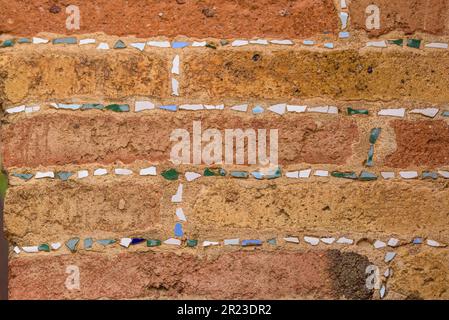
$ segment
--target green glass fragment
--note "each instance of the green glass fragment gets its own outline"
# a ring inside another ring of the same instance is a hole
[[[347,110],[348,115],[368,115],[369,113],[369,111],[365,109],[354,109],[350,107],[348,107]]]
[[[129,112],[129,105],[124,105],[114,104],[110,104],[112,105],[107,105],[105,108],[108,110],[116,112]]]
[[[407,46],[413,48],[419,49],[421,44],[421,40],[417,39],[408,39],[407,42]]]
[[[151,247],[160,246],[161,244],[161,240],[155,239],[148,239],[147,242],[147,247]]]
[[[373,163],[374,149],[374,145],[372,144],[371,143],[370,148],[368,154],[368,156],[367,160],[365,164],[366,166],[371,167],[375,164]]]
[[[126,47],[125,43],[121,40],[119,40],[115,43],[114,48],[115,49],[122,49],[126,48]]]
[[[161,174],[165,179],[170,180],[178,180],[179,174],[175,169],[170,169],[162,172]]]
[[[388,43],[391,44],[397,45],[399,46],[403,46],[403,39],[395,39],[391,40],[388,40]]]
[[[80,240],[78,237],[70,239],[65,243],[66,245],[72,253],[76,252],[78,244]]]
[[[1,168],[1,165],[0,167],[0,201],[4,201],[3,200],[5,196],[8,185],[8,181],[7,176]]]
[[[186,242],[187,246],[190,247],[196,247],[198,244],[198,240],[188,239]]]
[[[41,251],[50,252],[50,246],[47,244],[42,244],[38,246],[38,250]]]
[[[371,131],[369,141],[371,144],[375,144],[381,132],[381,128],[373,128]]]
[[[224,176],[226,175],[226,171],[224,169],[220,168],[206,168],[203,175],[206,176]]]
[[[331,176],[338,178],[351,179],[357,179],[357,174],[354,172],[345,172],[333,171],[331,174]]]
[[[359,180],[364,181],[370,181],[377,180],[378,176],[374,174],[366,171],[362,171],[359,177]]]

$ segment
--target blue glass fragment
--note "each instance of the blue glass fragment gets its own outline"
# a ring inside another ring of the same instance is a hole
[[[77,43],[77,39],[74,37],[68,37],[64,38],[57,38],[52,40],[52,42],[54,45],[57,44],[75,44]]]
[[[264,112],[264,108],[260,106],[256,106],[252,109],[252,113],[255,114],[259,114]]]
[[[32,40],[28,38],[19,38],[17,42],[20,44],[28,43],[32,43]]]
[[[413,244],[422,244],[423,242],[423,238],[418,237],[413,239]]]
[[[82,106],[78,104],[58,104],[58,108],[61,109],[65,109],[76,110],[80,108]]]
[[[87,238],[85,239],[84,240],[84,249],[91,249],[93,245],[93,239],[91,238]]]
[[[258,246],[262,245],[262,241],[260,240],[242,240],[242,246]]]
[[[422,174],[423,179],[436,179],[438,178],[438,174],[439,173],[433,172],[424,171]]]
[[[251,173],[254,177],[255,178],[259,180],[262,180],[264,178],[263,174],[257,171],[255,171]]]
[[[141,238],[132,238],[131,245],[135,245],[141,243],[145,241],[145,239]]]
[[[183,48],[189,46],[189,43],[187,42],[173,42],[172,44],[172,48],[178,49],[179,48]]]
[[[180,223],[176,223],[175,225],[174,232],[175,236],[178,237],[182,237],[184,233],[183,234],[182,225]]]
[[[14,46],[14,41],[12,40],[5,40],[0,46],[1,47],[10,47]]]
[[[177,106],[175,105],[163,105],[159,107],[160,109],[170,111],[177,111]]]

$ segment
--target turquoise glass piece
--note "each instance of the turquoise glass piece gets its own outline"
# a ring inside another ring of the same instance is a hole
[[[87,238],[85,239],[84,240],[84,249],[88,249],[87,250],[92,248],[93,244],[93,239],[91,238]]]
[[[72,238],[70,239],[65,243],[67,247],[72,253],[76,252],[78,244],[80,240],[77,236],[76,238]]]
[[[373,163],[374,149],[374,145],[372,144],[371,143],[370,148],[368,152],[368,156],[367,160],[365,164],[366,166],[371,167],[375,164]]]
[[[65,38],[57,38],[52,40],[52,42],[54,45],[59,44],[77,44],[77,39],[74,37],[67,37]]]
[[[364,181],[372,181],[377,180],[378,176],[374,174],[366,171],[362,171],[359,177],[359,180]]]
[[[356,179],[358,178],[356,173],[354,172],[345,172],[333,171],[331,174],[331,176],[338,178],[351,179]]]
[[[163,110],[170,111],[174,112],[177,111],[177,106],[175,105],[161,105],[159,108]]]
[[[19,178],[26,181],[30,180],[33,176],[33,174],[21,173],[13,173],[12,176]]]
[[[439,173],[435,172],[424,171],[422,174],[423,179],[436,179],[438,178],[438,174]]]
[[[50,246],[47,244],[42,244],[38,246],[38,251],[43,251],[48,252],[52,251],[50,249]]]
[[[0,46],[1,47],[13,47],[14,45],[14,40],[5,40]]]
[[[189,247],[196,247],[198,244],[198,240],[190,239],[189,238],[186,242],[186,245]]]
[[[97,240],[97,244],[98,243],[104,246],[110,245],[115,243],[117,241],[113,239],[99,239],[101,240]]]
[[[373,128],[371,131],[369,141],[371,144],[375,144],[378,139],[379,136],[381,132],[381,128]]]
[[[32,43],[32,40],[29,38],[19,38],[17,42],[20,44]]]
[[[248,178],[248,172],[244,171],[231,171],[231,173],[230,173],[232,177],[237,178]]]
[[[67,181],[73,174],[72,172],[57,172],[56,175],[57,178],[63,181]]]
[[[411,48],[419,49],[421,44],[421,40],[417,39],[408,39],[407,42],[407,46]]]
[[[126,47],[125,43],[121,40],[119,40],[115,43],[113,48],[116,49],[122,49],[126,48]]]
[[[267,242],[271,245],[277,245],[277,242],[275,238],[267,240]]]

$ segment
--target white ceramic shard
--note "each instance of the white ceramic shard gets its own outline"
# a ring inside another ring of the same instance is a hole
[[[155,108],[155,106],[152,102],[148,101],[136,101],[135,104],[135,112],[140,112],[146,110],[151,110]]]
[[[410,113],[419,114],[423,115],[427,117],[433,118],[438,114],[439,110],[438,108],[424,108],[422,109],[414,109],[409,112]]]
[[[54,172],[50,171],[46,171],[48,172],[37,172],[35,176],[36,179],[47,178],[54,178]]]
[[[128,248],[130,245],[132,241],[132,239],[130,238],[122,238],[120,241],[120,245],[126,248]]]
[[[116,168],[115,170],[114,168],[114,173],[117,175],[131,175],[133,174],[132,170],[120,168]]]
[[[176,55],[173,60],[172,65],[171,73],[179,75],[180,73],[179,66],[180,62],[180,58],[179,55]]]
[[[385,272],[384,273],[384,277],[388,278],[390,275],[390,268],[387,268]]]
[[[347,7],[346,0],[340,0],[340,5],[341,9],[346,9]]]
[[[307,112],[318,113],[328,113],[329,107],[327,106],[320,106],[316,107],[309,107],[307,108]]]
[[[386,247],[386,243],[382,241],[378,240],[377,239],[374,243],[374,248],[378,249]]]
[[[271,40],[270,43],[278,45],[293,45],[294,43],[293,41],[289,40]]]
[[[24,112],[26,107],[25,105],[21,105],[21,106],[14,107],[6,109],[6,111],[8,114],[12,114],[17,113]]]
[[[418,178],[418,172],[414,171],[400,171],[399,173],[401,177],[401,178],[406,179],[413,179]]]
[[[324,243],[329,245],[335,242],[336,239],[332,237],[329,237],[325,238],[321,238],[320,240]]]
[[[385,285],[382,285],[379,292],[381,300],[382,299],[385,297],[386,289]]]
[[[199,42],[195,41],[192,43],[192,47],[205,47],[207,43],[206,41]]]
[[[49,42],[49,41],[50,40],[41,38],[35,37],[34,36],[32,40],[33,44],[45,44]]]
[[[190,110],[192,111],[203,110],[204,108],[202,104],[182,104],[184,105],[180,105],[179,108],[181,110]]]
[[[156,174],[156,167],[154,166],[152,166],[147,168],[141,169],[139,174],[142,176],[155,176]]]
[[[203,247],[214,246],[219,245],[219,242],[209,241],[204,241],[203,243]]]
[[[225,239],[224,241],[224,245],[239,245],[240,243],[240,239],[238,238],[234,238],[236,239]]]
[[[395,252],[387,252],[385,256],[384,260],[386,263],[390,262],[395,258],[396,254]]]
[[[435,240],[427,239],[426,241],[427,245],[434,247],[442,247],[445,246],[436,241]]]
[[[185,175],[186,180],[189,182],[194,181],[194,180],[199,178],[200,176],[201,178],[201,174],[194,172],[186,172]]]
[[[172,196],[171,201],[174,203],[178,203],[182,202],[183,190],[183,184],[179,184],[176,194]]]
[[[296,237],[287,237],[283,239],[287,242],[294,243],[299,243],[299,239]]]
[[[443,171],[441,170],[437,172],[444,178],[449,179],[449,171]]]
[[[387,46],[387,45],[386,41],[370,41],[369,42],[368,41],[366,45],[367,47],[371,47],[386,48]]]
[[[285,113],[286,109],[286,104],[277,104],[269,107],[268,110],[269,110],[277,114],[281,115]]]
[[[95,170],[93,175],[96,176],[102,176],[107,174],[107,170],[103,168],[100,168]]]
[[[130,46],[135,48],[141,51],[143,51],[145,47],[146,43],[145,42],[141,42],[139,43],[131,43]]]
[[[405,115],[405,108],[399,108],[395,109],[383,109],[378,112],[378,115],[381,116],[385,116],[400,117],[404,117]]]
[[[173,238],[170,238],[166,240],[165,239],[164,244],[171,245],[179,245],[177,246],[181,245],[181,240]]]
[[[395,177],[395,173],[393,172],[381,172],[382,177],[386,180],[390,179],[394,179]]]
[[[304,236],[304,240],[305,242],[311,244],[309,245],[315,246],[319,244],[320,240],[319,238],[307,236]]]
[[[398,239],[394,238],[390,238],[388,242],[387,243],[388,246],[393,247],[397,247],[399,245],[400,241]]]
[[[315,170],[314,175],[314,176],[323,177],[327,177],[329,176],[329,172],[325,170]]]
[[[22,247],[22,250],[27,253],[35,253],[39,252],[38,246],[25,246],[27,247]]]
[[[82,179],[88,177],[89,173],[88,170],[81,170],[77,172],[77,177],[78,179]]]
[[[234,47],[244,46],[249,44],[250,43],[246,40],[234,40],[231,45]]]
[[[176,215],[179,220],[182,221],[186,222],[187,220],[182,208],[177,208],[176,211]]]
[[[19,247],[17,246],[15,246],[13,250],[16,254],[19,254],[21,251]]]
[[[258,39],[254,40],[250,40],[250,42],[249,40],[250,44],[264,45],[268,45],[269,44],[268,40],[264,39]]]
[[[230,108],[231,110],[236,111],[243,112],[247,112],[248,105],[246,104],[242,104],[244,105],[237,105]]]
[[[295,179],[299,178],[299,171],[294,171],[290,172],[286,172],[286,177],[289,178],[297,178]]]
[[[57,249],[61,248],[62,244],[59,242],[55,242],[57,243],[51,243],[51,248],[54,250],[59,250]]]
[[[177,96],[179,96],[179,84],[178,80],[177,80],[174,78],[171,79],[172,87],[172,95]]]
[[[166,41],[149,41],[148,40],[147,45],[155,47],[166,48],[170,48],[170,42]]]
[[[347,28],[347,24],[349,16],[350,15],[346,12],[340,12],[339,14],[340,20],[342,24],[342,28],[343,30]]]
[[[109,50],[109,45],[107,43],[103,42],[101,43],[97,46],[98,51],[99,50]]]
[[[338,239],[337,242],[339,244],[353,244],[354,241],[351,239],[349,239],[345,237],[342,237]]]
[[[221,105],[204,105],[204,108],[207,110],[224,110],[224,104],[219,104]]]
[[[305,170],[301,170],[299,173],[299,178],[309,178],[312,170],[311,169],[307,169]]]
[[[79,40],[79,44],[82,45],[95,44],[96,42],[96,40],[94,39],[88,38],[86,39],[81,39]]]
[[[339,111],[337,107],[333,106],[329,106],[328,109],[328,114],[338,114],[338,110]]]
[[[290,112],[302,113],[306,111],[307,106],[295,105],[287,105],[287,111]]]
[[[427,48],[444,49],[448,49],[448,43],[440,43],[435,42],[427,44],[424,46]]]
[[[40,107],[39,105],[35,105],[35,106],[26,107],[25,110],[26,113],[31,113],[40,111]]]

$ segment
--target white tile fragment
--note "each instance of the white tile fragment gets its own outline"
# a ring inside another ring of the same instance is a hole
[[[214,246],[219,245],[219,242],[209,241],[204,241],[203,243],[203,247]]]
[[[373,245],[374,245],[374,248],[377,249],[383,248],[387,246],[385,242],[378,240],[376,240]]]
[[[392,269],[389,268],[388,267],[384,273],[384,277],[388,278],[390,275],[390,270]]]
[[[329,172],[325,170],[315,170],[314,175],[314,176],[323,177],[327,177],[329,176]]]
[[[281,45],[293,45],[294,43],[293,41],[289,40],[272,40],[270,41],[272,44]]]
[[[93,175],[96,176],[102,176],[107,174],[107,169],[101,168],[95,170]]]
[[[178,203],[182,202],[183,190],[183,184],[179,184],[176,194],[172,196],[171,201],[174,203]]]
[[[342,29],[346,29],[347,28],[347,24],[349,16],[350,15],[346,12],[340,12],[339,14],[340,20],[342,24]]]
[[[54,172],[50,171],[46,171],[48,172],[37,172],[35,176],[36,179],[47,178],[54,178]]]
[[[315,246],[319,244],[320,240],[319,238],[307,236],[304,236],[304,240],[305,242],[311,244],[309,245]]]
[[[299,178],[309,178],[312,170],[311,169],[307,169],[305,170],[300,170],[299,173]]]
[[[144,42],[140,42],[138,43],[131,43],[130,46],[135,48],[141,51],[143,51],[145,47],[146,43]]]
[[[88,177],[89,173],[88,170],[81,170],[77,172],[77,177],[78,179],[82,179]]]
[[[204,41],[199,42],[195,41],[192,43],[192,47],[204,47],[208,44],[206,43],[208,42]]]
[[[240,239],[238,238],[234,238],[236,239],[225,239],[224,241],[224,245],[239,245],[240,243]]]
[[[8,114],[12,114],[17,113],[24,112],[26,107],[25,105],[21,105],[21,106],[14,107],[6,109],[6,111]]]
[[[234,40],[231,45],[234,47],[244,46],[249,44],[250,43],[246,40]]]
[[[333,237],[328,237],[324,238],[319,239],[324,243],[329,245],[335,242],[336,239]]]
[[[340,8],[342,9],[346,9],[347,7],[346,0],[340,0]]]
[[[419,114],[423,115],[427,117],[433,118],[438,114],[439,110],[438,108],[425,108],[421,109],[414,109],[409,112],[410,113],[415,114]]]
[[[328,113],[329,107],[327,106],[319,106],[315,107],[309,107],[307,108],[307,112],[316,113]]]
[[[170,238],[166,240],[165,239],[164,244],[171,245],[179,245],[177,246],[181,245],[181,240],[173,238]]]
[[[177,55],[173,58],[172,65],[171,73],[179,75],[180,73],[179,66],[180,62],[180,58],[179,55]]]
[[[186,222],[187,220],[182,208],[177,208],[176,211],[176,215],[179,220],[182,221]]]
[[[199,110],[203,110],[204,108],[202,104],[182,104],[184,105],[180,105],[179,108],[181,110],[190,110],[194,111]]]
[[[247,104],[243,104],[241,105],[237,105],[230,108],[231,110],[236,111],[243,112],[247,112],[248,105]]]
[[[427,245],[434,247],[443,247],[445,246],[434,240],[428,239],[427,239],[426,241]]]
[[[388,242],[387,241],[388,246],[392,247],[396,247],[398,246],[400,242],[399,239],[394,238],[390,238]]]
[[[315,41],[311,40],[304,40],[303,43],[305,45],[311,46],[315,45]]]
[[[224,104],[219,104],[221,105],[204,105],[204,108],[207,110],[224,110]]]
[[[272,111],[274,113],[281,115],[285,113],[286,109],[286,104],[277,104],[269,107],[268,110]]]
[[[405,115],[405,108],[399,108],[395,109],[383,109],[378,112],[378,115],[381,116],[385,116],[400,117],[404,117]]]
[[[439,170],[438,173],[444,178],[449,179],[449,171],[445,171]]]
[[[33,44],[44,44],[50,42],[48,41],[50,40],[41,38],[35,37],[34,36],[32,40]]]
[[[287,105],[287,111],[290,112],[302,113],[306,111],[307,106],[295,105]]]
[[[136,101],[135,104],[135,112],[140,112],[146,110],[151,110],[155,108],[155,106],[152,102],[148,101]]]
[[[179,84],[178,80],[177,80],[174,78],[171,79],[172,89],[172,95],[177,96],[179,96]]]
[[[387,46],[387,45],[386,41],[369,41],[368,43],[367,41],[366,47],[371,47],[386,48]]]
[[[382,299],[385,297],[386,289],[385,285],[383,283],[382,285],[379,292],[381,300]]]
[[[16,254],[19,254],[21,251],[19,247],[17,246],[15,246],[14,249],[13,249]]]
[[[339,111],[337,107],[333,106],[329,106],[328,109],[328,113],[331,114],[338,114],[338,110]]]
[[[131,175],[133,174],[132,170],[120,168],[116,168],[115,170],[114,168],[114,173],[117,175]]]
[[[38,246],[25,246],[27,247],[22,247],[22,250],[27,253],[34,253],[39,252]]]
[[[286,172],[286,177],[289,178],[297,178],[295,179],[299,178],[299,171],[293,171],[289,172]]]
[[[432,42],[433,43],[429,43],[424,46],[427,48],[444,49],[448,49],[448,43],[444,43]]]
[[[155,47],[166,48],[170,48],[170,42],[166,41],[149,41],[148,40],[147,45]]]
[[[249,40],[250,44],[267,45],[269,44],[268,40],[264,39],[258,39],[254,40],[250,40],[250,42]]]
[[[128,248],[130,245],[132,241],[132,239],[130,238],[122,238],[120,241],[120,245],[126,248]]]
[[[36,106],[30,106],[25,108],[25,113],[31,113],[40,111],[40,106],[38,105],[34,105]]]
[[[299,243],[299,239],[296,237],[287,237],[283,239],[286,240],[284,241],[291,243]]]
[[[414,179],[418,177],[418,172],[416,171],[400,171],[399,173],[402,178],[405,179]]]
[[[109,50],[109,45],[107,43],[103,42],[101,43],[97,46],[98,51],[99,50]]]
[[[345,237],[342,237],[338,239],[337,242],[339,244],[353,244],[354,241],[351,239],[349,239]]]
[[[387,180],[388,179],[394,179],[395,177],[395,173],[393,172],[381,172],[382,177]]]
[[[156,176],[157,172],[156,174],[156,167],[154,166],[152,166],[147,168],[141,169],[139,174],[142,176]]]
[[[95,44],[96,42],[96,40],[94,39],[88,38],[86,39],[81,39],[79,40],[79,44],[82,45]]]
[[[61,248],[62,244],[59,242],[55,242],[57,243],[51,243],[51,245],[50,245],[53,250],[59,250],[57,249]]]
[[[189,182],[193,181],[201,177],[201,174],[194,172],[186,172],[185,175],[186,180]]]
[[[385,259],[383,260],[387,263],[390,262],[395,258],[396,254],[395,252],[387,252],[385,255]]]

